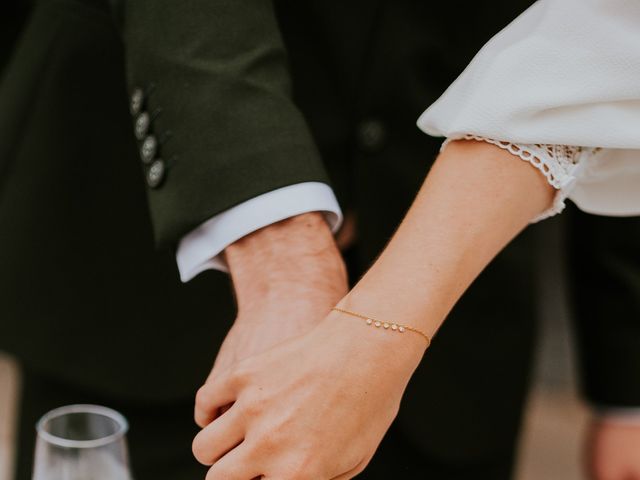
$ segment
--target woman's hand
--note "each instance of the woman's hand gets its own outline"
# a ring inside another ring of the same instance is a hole
[[[398,410],[401,396],[427,345],[423,338],[410,332],[401,333],[373,328],[360,321],[334,312],[312,330],[263,353],[254,355],[211,377],[198,394],[196,402],[196,421],[204,430],[194,439],[194,453],[201,462],[212,465],[207,480],[251,480],[259,476],[269,480],[331,480],[352,478],[366,466]],[[385,320],[399,319],[432,337],[461,294],[492,258],[535,217],[551,206],[554,192],[539,171],[495,146],[477,142],[451,142],[434,165],[412,208],[382,255],[345,300],[347,308]],[[256,288],[246,289],[247,296],[255,298]],[[219,416],[220,409],[230,403],[232,407]],[[255,265],[260,265],[261,255],[254,255]]]
[[[261,307],[254,310],[242,309],[228,333],[218,352],[210,377],[216,377],[242,360],[264,352],[290,339],[309,332],[320,322],[331,308],[340,298],[340,293],[344,294],[346,290],[346,280],[343,288],[339,291],[337,296],[325,296],[321,298],[309,298],[304,296],[305,292],[295,295],[291,294],[296,292],[295,287],[291,288],[285,293],[271,301],[265,301]]]
[[[370,460],[398,410],[402,394],[426,347],[423,339],[409,332],[399,333],[368,326],[363,322],[334,312],[307,334],[268,351],[245,360],[218,376],[213,376],[198,392],[196,403],[196,421],[203,429],[194,441],[193,448],[196,458],[204,464],[212,465],[206,480],[250,480],[261,476],[267,480],[309,479],[316,480],[349,479],[361,472]],[[232,407],[216,419],[219,408],[231,403]]]

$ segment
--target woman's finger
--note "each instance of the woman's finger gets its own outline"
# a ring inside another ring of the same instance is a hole
[[[249,447],[247,443],[243,442],[238,446],[225,455],[210,468],[205,480],[251,480],[262,477],[263,473],[258,466],[259,462],[257,461],[256,454],[253,449]]]
[[[239,408],[231,408],[200,431],[193,441],[192,449],[195,457],[199,462],[205,465],[211,465],[228,452],[241,443],[244,438],[244,427],[242,423]]]
[[[240,383],[239,376],[230,372],[215,376],[209,380],[199,389],[196,395],[194,415],[196,424],[202,428],[204,428],[220,414],[219,410],[235,401]]]

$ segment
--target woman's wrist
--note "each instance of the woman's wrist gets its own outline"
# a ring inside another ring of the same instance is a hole
[[[435,335],[438,328],[444,320],[445,315],[435,300],[432,304],[424,299],[428,292],[421,289],[420,302],[414,301],[412,297],[405,297],[394,294],[393,288],[386,288],[390,283],[389,277],[386,273],[382,279],[378,278],[384,272],[371,270],[338,304],[338,308],[361,315],[372,320],[373,327],[378,322],[391,325],[404,326],[405,330],[402,334],[418,338],[428,347]]]
[[[336,343],[349,350],[353,355],[357,355],[360,361],[370,362],[374,366],[393,370],[396,374],[407,375],[407,379],[418,366],[428,346],[428,342],[420,335],[407,331],[401,333],[390,328],[370,326],[365,320],[348,315],[338,311],[333,310],[318,326],[322,335],[339,337]]]

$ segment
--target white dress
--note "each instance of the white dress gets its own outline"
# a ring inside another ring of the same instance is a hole
[[[538,0],[535,4],[486,44],[461,75],[438,100],[425,111],[418,121],[418,126],[428,134],[452,139],[473,138],[493,143],[530,162],[543,173],[558,192],[554,207],[542,217],[562,211],[565,198],[569,198],[586,212],[605,215],[624,216],[640,214],[640,0]]]

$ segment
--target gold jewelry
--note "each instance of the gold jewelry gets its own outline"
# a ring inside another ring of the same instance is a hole
[[[406,331],[410,331],[421,335],[427,342],[427,346],[429,346],[431,342],[431,338],[424,332],[416,328],[406,325],[395,323],[383,322],[361,314],[340,308],[335,307],[331,310],[355,317],[365,320],[366,324],[377,328],[381,328],[399,333],[403,333]]]

